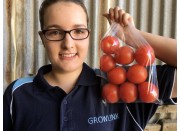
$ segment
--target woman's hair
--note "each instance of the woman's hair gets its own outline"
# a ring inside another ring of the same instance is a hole
[[[44,0],[41,5],[40,9],[39,10],[39,17],[41,30],[43,30],[44,22],[44,15],[47,8],[52,5],[58,2],[71,2],[81,6],[86,14],[87,20],[87,25],[89,21],[89,19],[86,7],[85,6],[80,0]]]

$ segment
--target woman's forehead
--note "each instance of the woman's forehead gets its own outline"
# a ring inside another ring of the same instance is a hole
[[[86,18],[86,14],[85,12],[81,6],[75,3],[71,2],[59,2],[55,3],[50,6],[45,10],[44,14],[47,15],[52,15],[52,13],[56,13],[55,14],[58,12],[61,12],[62,15],[69,14],[71,14],[77,16],[75,15],[80,14],[84,17],[85,16]],[[68,15],[65,16],[68,17]]]
[[[47,8],[45,13],[44,16],[44,23],[45,25],[50,23],[55,22],[54,24],[58,24],[56,23],[63,24],[68,24],[66,23],[72,24],[72,23],[77,25],[81,25],[83,24],[87,25],[87,21],[86,14],[81,6],[71,2],[59,2],[57,3],[52,5]]]

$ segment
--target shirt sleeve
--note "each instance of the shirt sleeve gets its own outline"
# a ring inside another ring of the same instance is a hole
[[[162,104],[175,104],[177,100],[177,98],[171,98],[171,94],[174,86],[175,86],[177,85],[174,85],[175,81],[176,72],[176,68],[172,66],[166,65],[158,65],[157,68],[157,77],[158,81],[159,93],[159,100],[163,101],[162,102]]]
[[[12,125],[12,121],[10,111],[10,106],[12,98],[12,94],[11,96],[12,92],[12,87],[14,83],[14,82],[8,86],[5,91],[3,97],[3,131],[11,131],[13,130]]]

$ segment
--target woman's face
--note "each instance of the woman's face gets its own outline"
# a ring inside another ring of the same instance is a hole
[[[67,32],[63,40],[59,41],[50,41],[45,38],[44,35],[40,34],[45,48],[50,61],[54,70],[62,72],[70,72],[75,71],[79,69],[81,70],[82,68],[82,64],[87,55],[89,43],[89,37],[85,39],[81,40],[73,40],[70,35]],[[87,23],[86,14],[81,6],[78,5],[71,2],[59,2],[57,3],[52,5],[47,8],[45,13],[44,16],[44,25],[43,30],[51,29],[70,30],[78,28],[87,28]]]

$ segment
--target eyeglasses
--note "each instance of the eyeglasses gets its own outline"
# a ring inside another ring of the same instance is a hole
[[[69,33],[72,39],[77,40],[81,40],[86,39],[89,35],[90,31],[86,28],[76,28],[78,29],[74,29],[67,31],[56,29],[50,29],[41,31],[44,35],[47,40],[52,41],[60,41],[64,39],[67,32],[68,33]]]

